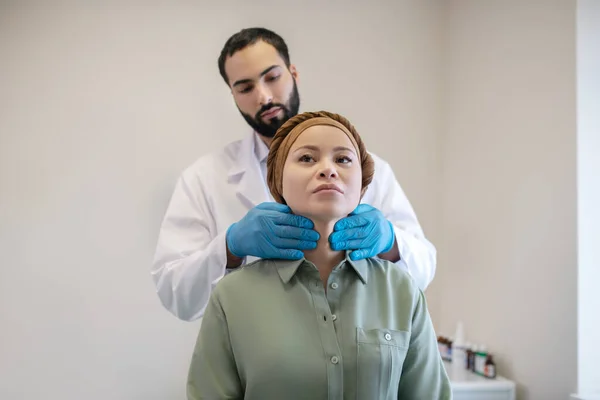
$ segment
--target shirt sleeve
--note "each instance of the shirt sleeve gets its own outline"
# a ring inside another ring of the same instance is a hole
[[[187,400],[216,399],[243,399],[243,390],[232,349],[227,320],[219,300],[217,290],[211,296],[202,322],[196,345],[194,350],[188,375],[187,390]]]
[[[426,301],[422,291],[417,290],[416,306],[413,315],[410,344],[404,364],[398,391],[398,399],[437,399],[441,400],[452,399],[451,385],[438,349],[434,328],[427,310]]]

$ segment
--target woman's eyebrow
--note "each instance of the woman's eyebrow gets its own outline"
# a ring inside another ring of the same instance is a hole
[[[355,153],[355,150],[348,147],[342,146],[338,146],[334,148],[334,151],[341,151],[343,150],[348,151],[354,153]]]
[[[296,152],[302,150],[304,150],[320,151],[320,150],[317,146],[311,145],[305,145],[298,148],[293,152]],[[348,151],[353,153],[356,154],[355,150],[345,146],[337,146],[332,150],[337,151]]]
[[[319,148],[315,146],[311,145],[303,145],[294,150],[294,152],[300,151],[302,150],[306,150],[319,151]]]

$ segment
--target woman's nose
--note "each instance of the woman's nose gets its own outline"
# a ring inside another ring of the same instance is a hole
[[[329,165],[324,167],[323,167],[320,172],[320,176],[321,178],[330,179],[338,177],[337,176],[337,174],[336,169]]]

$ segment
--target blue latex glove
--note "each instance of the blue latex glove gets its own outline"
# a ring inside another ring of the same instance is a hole
[[[229,251],[235,256],[240,257],[253,256],[261,258],[300,259],[304,256],[303,251],[316,248],[319,235],[314,229],[314,224],[310,219],[293,214],[288,206],[273,202],[267,202],[259,205],[250,210],[240,221],[231,225],[228,229],[226,235],[226,241]]]
[[[366,204],[359,204],[357,208],[347,217],[340,220],[335,224],[333,233],[329,237],[330,246],[334,250],[352,250],[350,254],[350,260],[356,260],[363,259],[376,256],[383,253],[390,251],[395,241],[395,236],[393,225],[383,215],[378,209]]]

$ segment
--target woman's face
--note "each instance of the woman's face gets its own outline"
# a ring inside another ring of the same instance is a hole
[[[362,171],[357,152],[352,143],[345,133],[336,127],[325,125],[315,125],[304,130],[295,141],[289,152],[284,166],[282,188],[285,201],[295,214],[301,215],[316,221],[327,222],[336,221],[346,216],[356,208],[360,201],[362,184]]]

